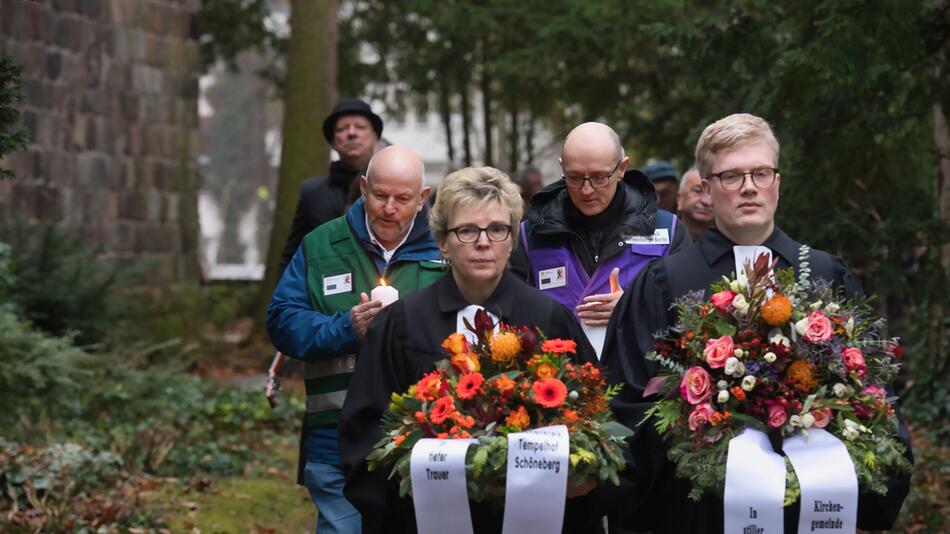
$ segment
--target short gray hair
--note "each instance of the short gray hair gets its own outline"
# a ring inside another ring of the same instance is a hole
[[[448,175],[438,187],[436,194],[436,202],[428,214],[429,229],[440,242],[446,237],[447,228],[452,216],[459,206],[472,206],[481,205],[494,201],[498,202],[508,210],[512,229],[513,246],[519,237],[519,228],[523,210],[523,203],[518,186],[504,172],[492,167],[485,166],[463,168]]]

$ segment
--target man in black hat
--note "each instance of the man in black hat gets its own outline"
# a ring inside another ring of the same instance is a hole
[[[338,102],[323,124],[323,133],[328,143],[339,155],[340,159],[331,163],[328,175],[309,178],[302,183],[298,202],[291,230],[281,256],[280,268],[282,272],[298,248],[303,237],[323,223],[343,215],[349,203],[348,196],[352,186],[365,170],[381,136],[383,128],[382,119],[374,113],[366,102],[356,98],[344,98]]]

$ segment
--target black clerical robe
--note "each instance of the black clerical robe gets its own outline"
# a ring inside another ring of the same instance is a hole
[[[456,330],[458,312],[471,304],[462,297],[452,275],[446,275],[431,285],[399,300],[382,311],[372,322],[358,354],[356,367],[340,417],[339,440],[341,463],[346,476],[345,496],[361,513],[364,533],[416,532],[411,498],[399,499],[396,483],[386,480],[390,469],[367,471],[365,461],[374,444],[383,436],[380,427],[381,414],[388,408],[392,392],[403,392],[434,368],[434,363],[448,357],[441,348],[442,341]],[[573,339],[578,343],[576,362],[596,362],[596,357],[583,331],[569,310],[506,272],[495,290],[482,306],[506,324],[518,326],[538,326],[547,338]],[[589,533],[599,531],[599,515],[590,504],[591,497],[569,499],[565,514],[565,532]],[[471,502],[474,532],[500,532],[503,510]]]
[[[735,272],[734,243],[713,227],[685,251],[651,262],[626,290],[611,319],[603,355],[610,383],[624,383],[624,388],[611,404],[617,419],[634,429],[653,402],[642,397],[644,388],[656,371],[655,363],[645,360],[644,355],[654,349],[654,334],[677,321],[676,313],[670,304],[689,291],[704,290],[723,276],[730,276]],[[626,503],[625,526],[633,530],[651,530],[655,533],[717,533],[723,531],[723,499],[708,495],[696,503],[688,498],[690,482],[675,477],[673,464],[666,458],[666,446],[649,421],[637,429],[627,452],[628,467],[622,477]],[[891,527],[909,490],[910,475],[890,478],[886,497],[863,493],[859,495],[858,527],[867,530],[887,529]],[[862,293],[860,283],[842,259],[812,248],[809,257],[812,281],[819,278],[830,280],[848,296]],[[777,228],[763,244],[778,258],[778,268],[794,267],[798,272],[800,244]],[[799,512],[797,504],[785,510],[785,532],[796,532]],[[913,461],[907,429],[901,421],[898,437],[906,445],[908,460]]]

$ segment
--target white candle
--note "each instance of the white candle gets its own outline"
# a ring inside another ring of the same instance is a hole
[[[395,287],[386,285],[384,279],[380,279],[380,285],[374,288],[371,292],[371,300],[381,301],[384,307],[398,300],[399,296],[398,290]]]

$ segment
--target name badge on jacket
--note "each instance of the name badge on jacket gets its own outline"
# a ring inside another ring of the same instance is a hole
[[[352,277],[351,272],[339,275],[326,277],[323,278],[323,292],[324,296],[328,296],[352,291]]]
[[[538,276],[538,289],[541,290],[563,287],[567,285],[566,272],[566,266],[552,268],[539,271]]]
[[[626,239],[627,244],[644,245],[666,245],[670,243],[669,232],[667,228],[657,228],[652,235],[633,235]]]

